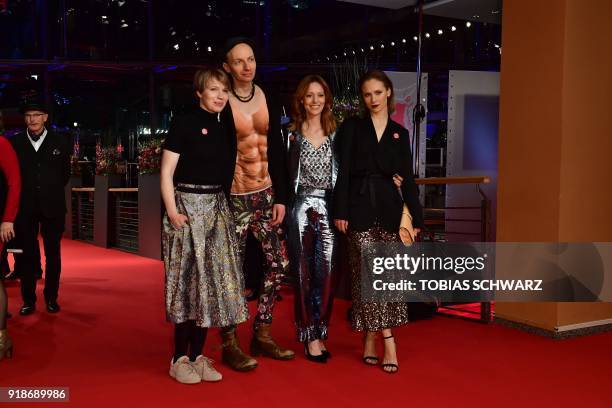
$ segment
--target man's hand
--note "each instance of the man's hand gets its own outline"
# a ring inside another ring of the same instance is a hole
[[[3,242],[7,242],[11,240],[15,236],[13,224],[12,222],[3,222],[0,226],[0,240]]]
[[[168,217],[171,223],[176,230],[180,230],[182,227],[188,223],[188,217],[182,214],[176,213],[174,214],[168,214]]]
[[[333,221],[336,227],[340,232],[345,233],[348,231],[348,221],[346,220],[337,219]]]
[[[280,225],[282,223],[285,216],[285,205],[281,204],[274,204],[272,211],[272,219],[270,223],[271,227],[272,226]]]

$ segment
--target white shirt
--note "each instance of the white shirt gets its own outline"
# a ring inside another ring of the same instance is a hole
[[[40,137],[37,141],[34,141],[31,137],[28,130],[26,128],[26,133],[32,145],[37,153],[47,134],[47,130],[45,127],[44,130]]]

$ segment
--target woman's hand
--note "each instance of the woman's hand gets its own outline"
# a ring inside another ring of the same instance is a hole
[[[188,223],[188,217],[182,214],[178,213],[173,213],[175,214],[168,214],[168,217],[171,223],[176,230],[179,230]]]
[[[12,222],[3,222],[0,226],[0,240],[3,242],[7,242],[11,240],[15,235],[14,231],[13,224]]]
[[[403,178],[399,175],[398,174],[394,174],[393,179],[393,181],[395,185],[397,188],[401,188],[402,182],[403,182]]]
[[[337,229],[341,232],[346,234],[346,233],[348,229],[348,221],[346,220],[335,219],[334,222],[335,225]]]
[[[270,223],[271,226],[275,226],[281,224],[285,216],[285,205],[281,204],[275,204],[273,205],[272,214],[272,219]]]

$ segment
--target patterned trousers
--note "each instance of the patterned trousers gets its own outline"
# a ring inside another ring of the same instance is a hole
[[[274,203],[274,195],[272,186],[262,191],[243,195],[232,195],[231,199],[239,243],[239,251],[240,257],[244,262],[244,257],[247,235],[249,230],[253,233],[254,237],[261,243],[267,266],[265,271],[259,296],[254,326],[256,330],[262,324],[271,324],[276,293],[280,286],[281,281],[288,268],[288,259],[284,237],[284,232],[280,225],[274,226],[270,225],[272,218],[272,211]]]

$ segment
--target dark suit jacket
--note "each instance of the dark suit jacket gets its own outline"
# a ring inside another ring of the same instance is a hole
[[[71,147],[68,139],[59,136],[48,129],[45,139],[37,152],[33,147],[25,132],[14,136],[11,141],[18,158],[22,181],[22,186],[19,213],[18,217],[27,216],[39,211],[46,217],[64,217],[66,209],[64,188],[70,178],[70,161]]]
[[[340,145],[340,162],[338,178],[334,192],[334,218],[348,220],[350,229],[357,231],[366,231],[377,221],[386,231],[398,232],[403,204],[407,205],[413,217],[413,227],[423,227],[423,214],[412,170],[412,157],[408,130],[390,119],[382,137],[378,143],[373,123],[369,116],[365,118],[351,118],[344,121],[338,132],[337,138]],[[400,195],[392,179],[394,174],[398,174],[404,178]]]
[[[275,203],[282,204],[287,204],[289,200],[289,195],[288,191],[289,187],[286,162],[286,149],[284,145],[285,137],[282,131],[281,123],[282,111],[282,103],[278,95],[263,88],[266,98],[267,106],[269,114],[269,123],[267,152],[268,160],[268,170],[271,178],[275,196]]]

